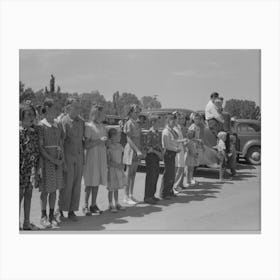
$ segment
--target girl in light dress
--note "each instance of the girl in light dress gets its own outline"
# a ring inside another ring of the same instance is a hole
[[[124,166],[122,162],[123,160],[123,147],[120,143],[120,134],[117,129],[111,128],[108,132],[108,136],[109,138],[107,151],[108,173],[108,187],[107,185],[108,193],[109,207],[109,211],[114,213],[120,210],[125,210],[125,208],[119,204],[118,195],[118,191],[123,188],[127,183],[127,181],[124,172]],[[113,204],[113,197],[115,202]]]
[[[97,197],[99,185],[107,186],[107,156],[106,149],[107,135],[105,127],[102,122],[104,121],[105,117],[104,111],[102,106],[97,105],[93,105],[90,114],[90,122],[86,124],[85,131],[85,142],[86,156],[83,177],[84,177],[85,191],[85,202],[84,206],[83,211],[86,216],[95,215],[101,214],[102,212],[96,204]],[[91,194],[91,205],[92,206],[88,207],[89,198]]]
[[[55,120],[60,111],[55,104],[53,99],[45,99],[42,111],[45,118],[40,121],[40,128],[39,132],[40,138],[40,151],[42,158],[42,180],[39,186],[39,190],[41,193],[40,197],[41,201],[41,220],[40,222],[43,228],[50,228],[48,227],[56,228],[59,223],[54,214],[54,209],[56,201],[56,194],[57,190],[61,190],[63,186],[64,152],[63,151],[63,132],[62,128]],[[49,218],[47,215],[47,203],[49,203]]]

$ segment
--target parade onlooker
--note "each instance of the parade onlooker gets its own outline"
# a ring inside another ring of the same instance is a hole
[[[158,179],[160,171],[160,165],[159,163],[162,158],[163,154],[162,155],[161,137],[159,131],[159,116],[154,115],[149,117],[149,119],[151,126],[147,134],[146,153],[147,154],[145,159],[146,163],[146,174],[145,185],[144,202],[151,204],[155,204],[159,199],[155,197]]]
[[[199,162],[198,161],[198,155],[197,144],[195,140],[195,130],[188,130],[187,134],[187,138],[188,140],[186,146],[187,150],[185,159],[185,163],[187,168],[187,182],[186,187],[192,186],[197,184],[196,180],[194,178],[194,170],[197,165],[198,167]]]
[[[85,131],[85,139],[86,157],[84,171],[83,175],[85,187],[85,204],[83,210],[85,215],[97,214],[101,214],[102,212],[96,204],[96,200],[98,192],[99,185],[107,186],[107,156],[106,151],[107,133],[105,127],[102,122],[104,121],[105,117],[104,111],[102,106],[97,105],[93,105],[90,114],[90,122],[86,124]],[[88,209],[88,202],[91,193],[91,205]]]
[[[141,150],[140,143],[141,131],[139,123],[137,121],[140,113],[140,109],[138,105],[132,104],[128,112],[128,119],[124,126],[124,132],[127,137],[127,142],[124,149],[124,153],[123,162],[126,166],[127,185],[125,189],[124,203],[131,205],[135,205],[138,201],[133,197],[133,191],[135,180],[137,170],[139,161],[143,156]]]
[[[53,227],[57,227],[59,222],[57,220],[54,214],[54,210],[56,201],[56,191],[62,189],[63,185],[63,170],[64,160],[62,128],[55,120],[59,112],[52,99],[46,99],[43,105],[42,112],[45,118],[40,121],[40,151],[42,158],[41,172],[42,176],[41,184],[39,186],[39,190],[41,193],[40,200],[41,198],[41,224],[43,228]],[[46,209],[48,201],[49,205],[49,217],[48,219]]]
[[[166,126],[162,132],[162,146],[164,150],[164,162],[165,168],[162,179],[160,193],[160,199],[169,199],[170,196],[175,196],[173,191],[173,187],[175,179],[175,160],[176,154],[180,152],[181,150],[178,145],[178,134],[173,130],[175,123],[176,115],[172,114],[168,114],[166,118]]]
[[[37,186],[37,178],[39,161],[40,157],[39,144],[39,134],[37,126],[33,125],[36,117],[36,112],[33,106],[25,104],[27,105],[20,105],[20,118],[21,124],[19,130],[20,164],[19,168],[20,176],[20,187],[19,206],[19,210],[21,210],[21,204],[24,199],[24,215],[23,230],[38,230],[39,228],[30,222],[30,213],[32,194],[32,189]],[[21,222],[20,225],[21,230]]]
[[[183,184],[185,172],[185,153],[184,144],[186,140],[183,136],[182,126],[184,125],[185,121],[185,117],[181,114],[178,112],[174,112],[175,116],[176,114],[174,129],[178,136],[178,140],[177,140],[180,151],[176,156],[175,163],[175,179],[173,189],[173,193],[177,194],[184,188]]]
[[[205,109],[205,117],[209,128],[215,136],[216,138],[218,133],[218,132],[222,130],[223,128],[223,126],[224,120],[215,103],[216,102],[220,100],[219,98],[219,94],[216,92],[215,92],[210,95],[210,99]]]
[[[117,212],[119,210],[125,210],[125,208],[119,204],[118,195],[118,191],[123,188],[127,184],[127,180],[124,172],[123,157],[123,151],[124,151],[123,147],[120,143],[120,133],[116,128],[111,128],[108,132],[108,136],[109,138],[107,151],[108,173],[108,187],[107,185],[108,193],[109,207],[109,211],[113,212]],[[113,197],[115,203],[113,205]]]
[[[59,206],[60,214],[63,218],[63,211],[68,211],[68,218],[73,221],[78,221],[75,213],[79,208],[81,185],[82,176],[83,172],[84,154],[84,138],[85,124],[83,119],[79,116],[80,110],[80,104],[79,100],[73,98],[67,99],[66,108],[66,113],[61,119],[61,123],[63,128],[64,134],[64,152],[66,169],[67,171],[65,177],[65,184],[64,188],[60,191],[59,202]]]

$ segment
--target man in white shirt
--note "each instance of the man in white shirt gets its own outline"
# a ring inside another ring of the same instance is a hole
[[[224,120],[215,103],[215,99],[219,98],[219,94],[216,92],[215,92],[210,95],[210,99],[206,106],[205,111],[205,118],[208,124],[209,129],[211,130],[213,134],[217,137],[218,132],[222,130],[223,128],[223,126]]]

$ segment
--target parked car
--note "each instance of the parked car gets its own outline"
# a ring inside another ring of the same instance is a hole
[[[257,165],[261,164],[261,121],[257,120],[243,119],[236,119],[231,121],[231,127],[232,131],[237,137],[237,141],[236,145],[238,156],[244,157],[248,161],[252,164]]]

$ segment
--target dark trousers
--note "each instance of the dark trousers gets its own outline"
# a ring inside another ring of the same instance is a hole
[[[214,135],[216,138],[217,136],[217,134],[221,131],[223,130],[223,124],[218,121],[215,119],[211,119],[209,120],[208,121],[208,126],[211,131]]]
[[[144,199],[153,198],[156,192],[157,183],[160,171],[159,158],[156,154],[152,153],[148,153],[146,157],[146,171],[145,190]]]
[[[165,167],[162,179],[160,192],[160,196],[163,197],[170,196],[173,192],[172,188],[173,188],[174,183],[175,179],[175,162],[176,152],[168,150],[166,150],[166,151],[164,154],[164,163]]]

